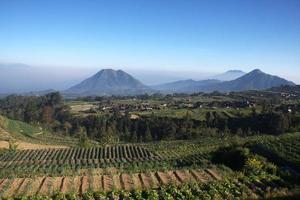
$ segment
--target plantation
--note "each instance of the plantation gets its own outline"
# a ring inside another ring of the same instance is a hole
[[[279,103],[272,105],[273,97],[253,93],[176,95],[172,96],[110,97],[85,97],[76,100],[64,101],[58,92],[41,97],[24,97],[12,96],[0,101],[0,128],[2,141],[11,144],[0,152],[0,199],[84,199],[206,199],[263,199],[284,198],[291,199],[299,197],[300,119],[297,102],[281,99]],[[33,147],[28,150],[22,150],[17,146],[22,142]],[[260,97],[252,99],[256,94]],[[288,108],[294,111],[289,113]]]
[[[36,195],[32,196],[24,197],[25,192],[19,189],[15,194],[16,194],[14,199],[19,199],[17,195],[22,193],[22,199],[47,199],[60,200],[64,199],[68,200],[81,199],[85,200],[120,199],[137,199],[135,200],[148,199],[154,200],[163,199],[208,199],[206,200],[215,199],[260,199],[273,198],[275,197],[281,199],[295,199],[299,198],[299,192],[292,190],[294,192],[292,197],[292,193],[288,191],[289,187],[286,182],[282,181],[278,177],[270,175],[261,176],[255,175],[248,177],[244,176],[240,176],[233,178],[228,178],[221,180],[213,180],[202,182],[197,182],[191,181],[188,183],[178,185],[174,184],[166,186],[159,186],[151,189],[139,188],[132,189],[131,187],[126,186],[122,189],[116,188],[116,183],[114,186],[116,190],[110,191],[105,191],[105,185],[110,185],[106,182],[106,178],[101,179],[103,185],[100,184],[100,191],[87,191],[89,186],[85,186],[85,184],[81,184],[81,188],[72,192],[65,194],[64,192],[64,188],[71,188],[64,185],[68,182],[65,178],[60,179],[61,184],[55,192],[50,188],[49,190],[45,190],[43,185],[38,188]],[[90,178],[81,177],[80,181],[90,181]],[[40,191],[51,191],[47,196]],[[47,180],[43,180],[42,183],[46,184]],[[78,183],[77,179],[75,176],[74,181]],[[51,185],[56,180],[51,180]],[[78,196],[78,192],[83,192]],[[98,186],[94,185],[95,190]],[[24,183],[26,181],[20,181]]]
[[[129,145],[120,145],[116,146],[97,147],[89,148],[79,148],[57,149],[32,150],[14,151],[8,151],[0,156],[0,162],[1,176],[7,176],[17,171],[24,172],[44,172],[44,173],[63,170],[64,169],[98,168],[113,166],[118,166],[121,164],[140,162],[155,161],[161,160],[159,156],[139,146]]]
[[[293,167],[299,169],[300,169],[300,133],[295,133],[297,134],[289,134],[263,142],[258,144],[253,148],[255,152],[256,152],[265,156],[274,162],[278,162],[278,163],[286,165],[288,164]]]
[[[60,177],[42,177],[26,178],[4,179],[0,180],[0,193],[4,197],[10,196],[12,193],[15,196],[21,195],[26,196],[30,196],[31,194],[48,195],[52,195],[57,192],[66,193],[64,194],[73,193],[79,194],[81,195],[91,190],[105,192],[127,190],[125,191],[138,190],[143,190],[154,189],[171,184],[178,185],[189,183],[206,182],[220,179],[219,175],[216,177],[211,174],[217,174],[214,169],[205,169],[203,170],[178,170],[162,172],[163,171],[143,173],[130,173],[132,174],[125,173],[101,175],[92,175]]]

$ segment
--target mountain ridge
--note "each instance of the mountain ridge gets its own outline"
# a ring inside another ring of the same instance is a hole
[[[283,85],[295,85],[293,82],[289,81],[278,76],[271,75],[261,71],[260,69],[255,69],[244,75],[243,76],[231,81],[225,81],[221,83],[213,85],[207,88],[201,88],[206,92],[216,91],[225,92],[235,91],[256,90],[261,90],[270,88]]]
[[[163,84],[155,87],[155,89],[159,89],[166,92],[170,92],[170,89],[166,90],[166,88],[170,88],[170,87],[174,86],[173,92],[184,92],[188,93],[199,92],[210,92],[214,91],[225,92],[235,91],[254,90],[261,90],[270,88],[282,85],[296,85],[292,82],[287,80],[280,77],[268,74],[263,72],[259,69],[255,69],[247,73],[240,77],[230,81],[219,81],[215,80],[215,82],[208,82],[215,79],[211,79],[199,81],[189,80],[191,84],[187,86],[186,82],[182,81],[179,81]],[[181,85],[180,83],[186,83]],[[175,89],[175,85],[178,89]]]

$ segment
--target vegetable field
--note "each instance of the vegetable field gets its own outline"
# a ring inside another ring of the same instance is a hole
[[[294,167],[298,169],[300,169],[300,133],[296,133],[298,134],[288,134],[272,140],[264,141],[264,142],[257,145],[253,148],[255,152],[264,156],[275,162],[279,162],[279,163],[284,165],[289,164]]]
[[[22,199],[64,199],[69,200],[78,199],[88,199],[92,200],[105,199],[149,199],[153,200],[164,199],[236,199],[266,199],[285,196],[288,200],[288,184],[277,177],[272,175],[256,176],[247,176],[241,175],[236,177],[216,179],[211,173],[217,173],[208,169],[207,170],[173,171],[149,173],[122,174],[114,175],[92,176],[56,177],[19,178],[17,179],[4,179],[0,180],[0,197],[6,198],[13,197],[17,198],[22,195]],[[292,199],[296,197],[297,192],[295,192]],[[29,198],[24,197],[29,195]]]
[[[17,171],[33,171],[31,172],[39,171],[44,172],[56,170],[61,170],[65,168],[75,169],[88,168],[99,168],[113,166],[117,166],[122,163],[123,164],[135,162],[155,161],[160,160],[159,156],[142,147],[133,145],[119,145],[117,146],[96,147],[90,148],[78,148],[56,149],[33,150],[13,151],[8,151],[0,156],[0,171],[2,171],[2,177],[5,172],[10,170]]]
[[[179,185],[184,183],[199,182],[205,183],[204,182],[221,179],[220,175],[213,169],[206,169],[204,170],[178,170],[162,172],[136,173],[131,174],[125,173],[109,175],[93,175],[79,176],[57,177],[44,177],[26,178],[0,179],[0,196],[5,197],[23,195],[27,196],[36,194],[43,195],[52,195],[58,192],[65,193],[71,193],[82,194],[91,190],[96,191],[108,192],[114,190],[116,191],[125,190],[129,191],[134,189],[139,190],[154,189],[164,185],[172,184]]]

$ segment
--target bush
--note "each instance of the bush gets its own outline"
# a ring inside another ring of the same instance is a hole
[[[212,155],[212,161],[217,164],[223,164],[229,167],[234,170],[241,170],[244,166],[247,158],[249,154],[249,150],[248,148],[238,147],[224,147],[226,148],[221,148]]]
[[[247,159],[245,163],[245,173],[248,174],[252,174],[259,175],[263,173],[267,173],[270,174],[275,175],[277,171],[277,167],[272,163],[266,161],[266,159],[262,157],[257,155],[254,155],[248,158]]]

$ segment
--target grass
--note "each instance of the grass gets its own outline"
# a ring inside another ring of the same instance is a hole
[[[191,118],[196,120],[203,121],[205,120],[205,117],[207,112],[211,112],[213,111],[225,116],[230,117],[238,117],[238,115],[242,113],[243,114],[247,115],[251,113],[251,109],[245,108],[247,109],[238,110],[231,108],[220,108],[216,109],[206,108],[188,109],[184,108],[180,109],[173,109],[169,108],[167,109],[157,110],[147,111],[137,112],[133,112],[131,113],[143,116],[147,116],[152,115],[153,112],[155,116],[163,117],[178,118],[183,118],[186,116],[187,112],[191,115]]]
[[[42,131],[38,128],[24,122],[13,120],[7,119],[6,126],[6,130],[11,133],[20,134],[27,136],[31,136],[37,133],[41,132]]]
[[[36,134],[40,132],[41,132],[40,128],[34,126],[27,123],[15,120],[8,119],[8,118],[1,117],[1,125],[0,123],[1,128],[5,130],[7,132],[14,138],[23,140],[26,139],[30,138]]]

